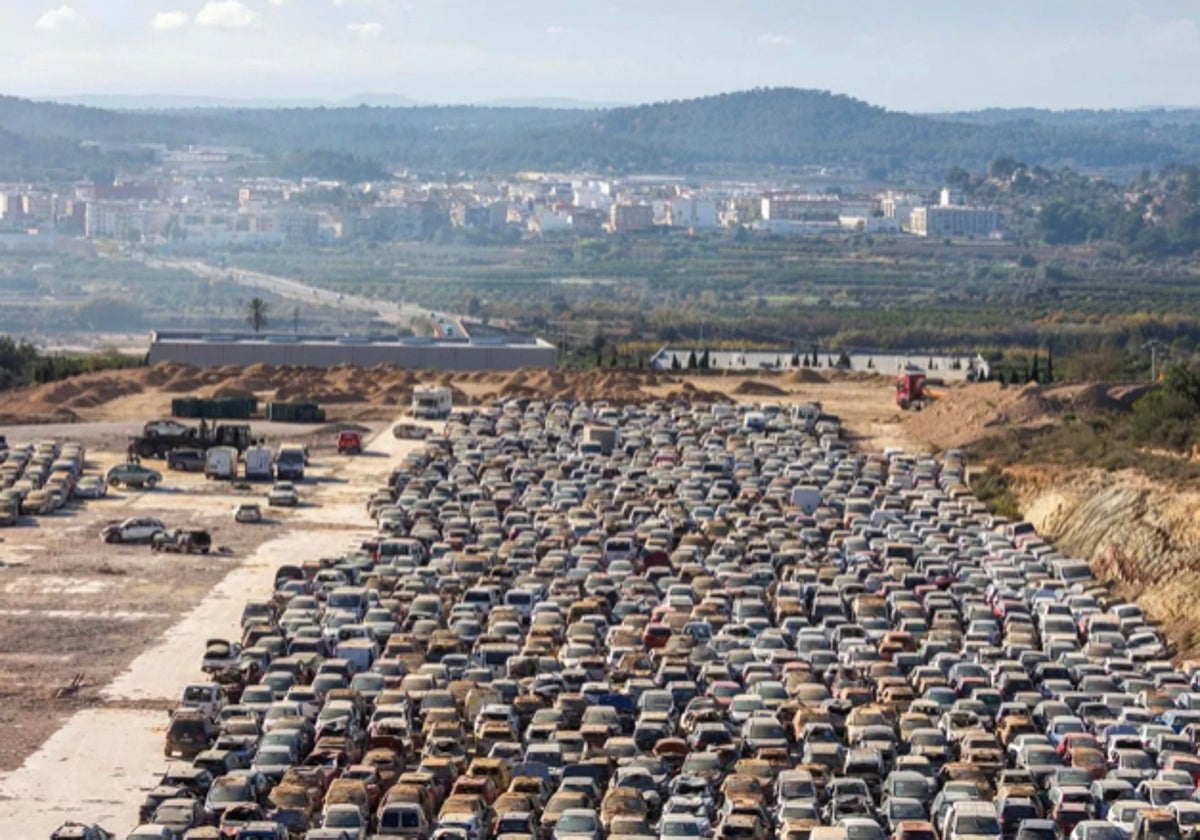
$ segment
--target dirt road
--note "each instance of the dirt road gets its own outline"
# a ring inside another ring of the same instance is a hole
[[[43,837],[68,818],[99,823],[120,836],[132,829],[145,790],[165,765],[161,750],[167,721],[164,706],[178,696],[185,684],[203,679],[198,667],[207,637],[236,634],[241,610],[245,600],[269,593],[275,568],[299,558],[327,556],[338,553],[372,532],[362,506],[362,490],[384,480],[399,457],[419,443],[396,440],[387,430],[371,443],[365,456],[338,461],[321,482],[313,485],[309,505],[296,510],[284,531],[239,562],[181,620],[163,634],[102,690],[97,704],[76,713],[17,769],[0,777],[0,823],[9,837]],[[228,514],[227,500],[215,495],[210,499],[198,494],[190,503],[199,507],[213,506]]]

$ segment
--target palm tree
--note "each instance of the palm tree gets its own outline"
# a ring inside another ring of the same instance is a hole
[[[257,334],[264,327],[268,325],[269,304],[261,298],[255,297],[250,300],[246,305],[245,310],[247,323],[251,326]]]

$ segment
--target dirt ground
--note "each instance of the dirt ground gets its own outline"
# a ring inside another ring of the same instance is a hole
[[[372,533],[362,502],[364,489],[382,482],[398,458],[418,442],[396,440],[381,423],[368,430],[369,449],[361,457],[339,456],[325,448],[315,453],[300,489],[302,504],[295,509],[268,509],[265,523],[241,526],[232,521],[231,506],[247,493],[190,474],[168,473],[158,489],[142,493],[118,493],[66,515],[55,515],[0,533],[2,549],[14,564],[0,567],[0,619],[3,623],[1,708],[8,736],[0,761],[0,821],[16,836],[43,836],[66,819],[96,821],[123,836],[130,828],[145,787],[163,767],[162,740],[169,708],[185,684],[206,680],[198,669],[206,638],[235,636],[244,601],[269,591],[275,568],[300,556],[336,556]],[[101,544],[97,532],[104,521],[133,513],[157,515],[167,524],[206,524],[221,550],[209,556],[156,555],[144,547]],[[80,690],[68,698],[55,698],[55,691],[80,672],[85,676]],[[103,467],[106,455],[91,455]],[[261,495],[265,486],[246,492]]]
[[[267,428],[267,432],[303,436],[314,441],[328,439],[330,428],[340,422],[371,423],[392,418],[409,403],[414,387],[424,384],[451,387],[456,406],[483,405],[501,397],[522,396],[539,399],[586,399],[620,404],[658,400],[688,400],[696,403],[722,400],[790,402],[816,400],[838,415],[864,444],[901,445],[914,441],[904,430],[904,415],[894,405],[889,377],[805,369],[783,372],[675,374],[618,370],[437,373],[412,371],[386,366],[365,369],[338,367],[328,369],[271,367],[263,365],[202,370],[185,365],[168,363],[146,368],[84,375],[66,381],[12,391],[0,408],[0,423],[42,425],[49,437],[77,432],[105,436],[97,442],[110,447],[123,442],[148,419],[169,416],[172,397],[256,396],[262,406],[271,401],[316,401],[327,411],[328,425]]]
[[[263,497],[264,487],[240,492],[210,484],[195,474],[167,473],[164,484],[152,491],[111,490],[106,498],[73,503],[52,515],[22,518],[20,526],[0,530],[0,640],[0,725],[8,735],[0,744],[0,771],[14,768],[72,712],[95,701],[97,692],[246,556],[268,539],[286,529],[293,511],[275,511],[260,525],[242,525],[232,521],[231,510],[238,498]],[[134,515],[157,516],[168,526],[208,527],[214,538],[214,551],[208,555],[159,554],[142,545],[103,545],[98,536],[105,523]],[[115,453],[89,451],[89,472],[98,472],[121,459]],[[77,690],[56,698],[56,691],[70,685],[78,675]]]

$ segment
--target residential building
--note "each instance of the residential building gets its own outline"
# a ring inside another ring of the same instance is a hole
[[[652,206],[645,204],[616,204],[611,207],[609,221],[609,232],[619,234],[633,233],[651,229],[654,225],[654,211]]]
[[[982,238],[991,236],[1000,230],[1000,215],[995,210],[962,206],[938,206],[934,207],[916,207],[911,211],[910,232],[917,236]]]
[[[897,220],[897,224],[902,228],[906,228],[909,224],[912,211],[916,206],[921,206],[925,203],[915,193],[887,191],[883,196],[880,203],[881,210],[886,218]]]
[[[796,222],[827,222],[836,223],[841,210],[841,200],[836,196],[813,194],[790,194],[786,195],[770,195],[761,199],[761,219],[765,221]]]
[[[672,199],[668,202],[667,213],[667,223],[672,227],[694,229],[711,229],[718,227],[718,212],[717,203],[710,199],[700,199],[689,195]]]
[[[164,236],[172,215],[171,209],[163,204],[135,201],[92,201],[87,204],[85,218],[85,235],[89,238],[114,239],[126,241],[140,241]]]
[[[576,207],[571,209],[568,217],[572,228],[575,232],[585,234],[589,233],[596,234],[603,232],[604,226],[608,216],[602,210]]]

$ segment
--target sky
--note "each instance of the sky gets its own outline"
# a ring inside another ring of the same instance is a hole
[[[425,103],[460,103],[542,98],[631,103],[687,98],[756,87],[795,86],[844,93],[889,109],[928,112],[996,107],[1097,108],[1200,105],[1200,3],[1195,0],[868,0],[508,0],[4,0],[0,5],[0,93],[38,98],[84,94],[207,96],[261,99],[341,99],[365,93],[402,95]]]

